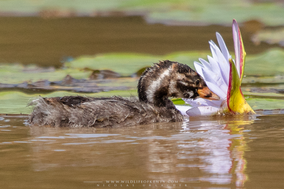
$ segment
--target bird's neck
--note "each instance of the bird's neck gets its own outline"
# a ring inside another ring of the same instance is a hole
[[[138,85],[138,92],[139,100],[143,102],[154,104],[155,106],[162,107],[174,107],[172,101],[168,99],[169,95],[170,84],[171,78],[171,72],[172,72],[171,68],[168,69],[160,70],[153,73],[148,73],[146,72],[140,79]],[[152,70],[148,71],[149,72]]]

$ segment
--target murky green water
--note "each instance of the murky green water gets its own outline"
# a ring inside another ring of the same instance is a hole
[[[253,118],[238,118],[234,120],[192,120],[181,123],[166,123],[114,129],[66,129],[43,127],[30,127],[25,124],[27,117],[19,117],[2,116],[0,123],[0,170],[0,185],[4,188],[145,188],[282,188],[284,175],[284,140],[283,111],[272,111]]]

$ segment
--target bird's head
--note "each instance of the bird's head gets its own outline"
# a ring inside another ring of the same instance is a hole
[[[158,106],[165,106],[168,97],[185,98],[190,98],[194,99],[199,97],[208,99],[213,100],[217,100],[220,98],[208,88],[205,82],[199,74],[193,70],[187,65],[167,60],[154,65],[153,67],[147,69],[142,75],[139,81],[138,86],[138,93],[140,101],[152,103]]]

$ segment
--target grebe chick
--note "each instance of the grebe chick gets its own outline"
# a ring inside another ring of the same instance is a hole
[[[134,97],[128,98],[117,97],[117,96],[106,98],[99,98],[76,96],[71,96],[47,98],[39,98],[31,102],[34,107],[33,111],[30,116],[29,121],[30,125],[38,125],[40,126],[47,125],[59,127],[109,127],[128,126],[158,122],[178,122],[183,120],[183,116],[175,107],[169,97],[187,98],[195,98],[200,97],[215,100],[220,98],[217,95],[211,92],[206,85],[203,79],[196,72],[186,65],[166,60],[156,64],[144,71],[138,83],[138,99]]]

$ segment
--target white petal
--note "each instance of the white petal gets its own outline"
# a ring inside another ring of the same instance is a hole
[[[212,68],[211,64],[209,63],[205,60],[201,58],[199,58],[199,60],[202,64],[204,68],[211,70]]]
[[[199,98],[195,99],[183,99],[185,103],[189,104],[194,107],[203,106],[208,106],[207,100]]]
[[[222,75],[226,84],[228,85],[229,81],[229,76],[230,68],[228,60],[225,59],[225,58],[219,49],[216,49],[217,57],[218,57],[218,61],[221,72]]]
[[[210,116],[216,114],[220,109],[215,107],[209,106],[202,106],[198,107],[195,107],[188,110],[186,111],[188,112],[186,112],[188,116]]]
[[[202,70],[203,67],[204,69],[204,66],[198,62],[195,61],[194,64],[196,71],[199,75],[201,75],[202,78],[204,78]]]
[[[209,70],[205,71],[207,70],[202,69],[203,73],[204,79],[209,89],[216,94],[222,99],[226,97],[226,93],[225,93],[224,89],[217,85],[219,84],[216,83],[216,79],[214,77],[214,73],[213,73]],[[226,86],[225,84],[224,86]]]
[[[220,68],[222,76],[226,84],[228,85],[229,81],[229,72],[230,68],[228,60],[226,60],[224,56],[220,50],[216,45],[214,42],[210,42],[210,48],[212,52],[213,58],[218,64]]]
[[[175,105],[175,106],[180,112],[183,116],[188,116],[186,112],[187,111],[193,107],[181,105]]]
[[[227,47],[221,35],[219,34],[221,33],[216,32],[216,37],[222,53],[227,61],[228,60],[231,58],[231,55],[230,55]]]
[[[212,58],[213,57],[208,56],[208,59],[210,63],[212,66],[212,72],[208,71],[206,71],[210,74],[217,85],[226,95],[227,93],[228,87],[226,83],[225,84],[225,80],[222,76],[220,68],[216,61]]]
[[[221,71],[219,66],[216,60],[209,56],[207,56],[212,68],[213,69],[211,69],[213,73],[220,75],[221,78]]]
[[[212,56],[215,60],[219,60],[218,59],[216,52],[216,48],[218,48],[215,43],[211,40],[212,41],[209,41],[210,46],[210,50],[212,54]]]
[[[182,99],[186,102],[185,103],[189,104],[194,107],[203,106],[213,106],[219,108],[221,107],[223,101],[224,101],[223,99],[219,100],[209,100],[201,98],[196,98],[198,99]]]

